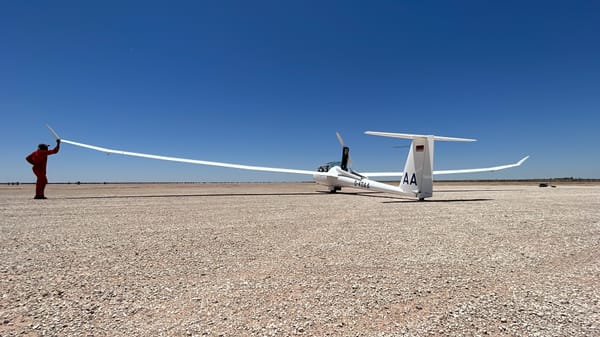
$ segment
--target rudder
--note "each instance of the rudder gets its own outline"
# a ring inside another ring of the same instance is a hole
[[[403,192],[413,194],[420,199],[431,197],[433,193],[433,164],[434,142],[433,137],[413,137],[405,165],[402,178],[399,187]]]

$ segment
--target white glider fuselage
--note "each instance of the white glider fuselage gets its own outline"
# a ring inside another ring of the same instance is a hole
[[[318,172],[313,175],[313,178],[316,183],[327,186],[331,193],[341,189],[343,187],[356,188],[391,193],[405,194],[415,196],[414,193],[407,193],[403,191],[398,187],[370,179],[355,172],[344,171],[340,166],[332,166],[326,174]]]

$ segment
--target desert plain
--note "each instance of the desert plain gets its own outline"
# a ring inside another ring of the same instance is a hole
[[[424,202],[390,194],[348,189],[329,195],[322,186],[309,183],[279,183],[275,184],[156,184],[48,185],[47,200],[33,200],[34,185],[0,186],[0,336],[485,336],[600,336],[600,185],[559,185],[555,188],[539,188],[536,183],[492,184],[435,184],[434,197]]]

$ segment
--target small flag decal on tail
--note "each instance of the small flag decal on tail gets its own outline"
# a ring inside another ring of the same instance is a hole
[[[415,151],[416,150],[418,152],[423,152],[424,150],[424,145],[416,145]]]

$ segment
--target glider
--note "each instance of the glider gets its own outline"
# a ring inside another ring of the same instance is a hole
[[[484,168],[433,171],[434,141],[472,142],[474,139],[400,133],[366,131],[365,134],[384,137],[401,138],[412,140],[403,172],[370,172],[360,173],[353,170],[349,167],[350,163],[349,147],[345,145],[339,133],[335,133],[342,147],[342,157],[340,162],[330,162],[319,167],[317,171],[245,165],[165,156],[117,150],[82,143],[61,138],[51,127],[46,125],[56,139],[61,139],[61,142],[109,154],[116,154],[160,160],[221,167],[245,170],[297,174],[312,176],[316,183],[327,186],[330,192],[334,193],[344,187],[350,187],[412,196],[422,200],[433,196],[433,175],[439,175],[496,171],[519,166],[530,157],[528,155],[515,163]],[[372,180],[373,177],[400,177],[400,184],[396,186]]]

